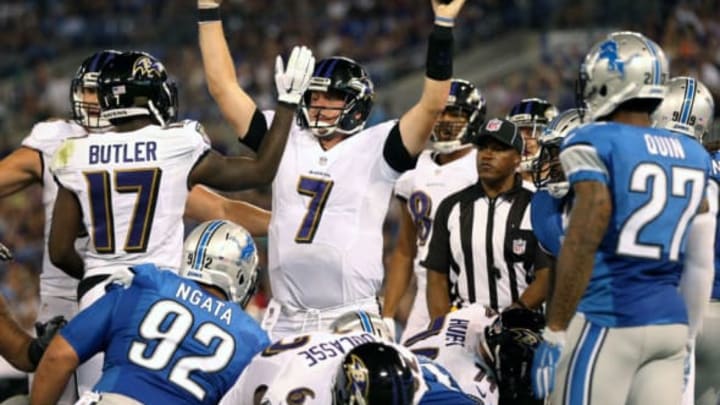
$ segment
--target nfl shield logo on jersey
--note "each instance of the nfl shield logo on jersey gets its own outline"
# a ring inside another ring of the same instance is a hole
[[[513,253],[517,255],[521,255],[525,253],[526,249],[526,244],[527,244],[526,240],[522,239],[514,239],[512,245],[512,249]]]

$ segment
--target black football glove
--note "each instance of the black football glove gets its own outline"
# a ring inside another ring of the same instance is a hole
[[[31,362],[36,368],[40,361],[51,340],[59,330],[67,324],[67,322],[63,316],[59,315],[44,323],[39,322],[35,323],[36,333],[37,337],[33,339],[28,349],[28,355]]]

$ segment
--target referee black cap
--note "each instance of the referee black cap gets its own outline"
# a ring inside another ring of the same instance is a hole
[[[506,145],[515,149],[518,153],[522,154],[524,149],[524,142],[516,124],[506,119],[500,118],[492,118],[483,125],[478,135],[472,138],[471,142],[476,145],[482,145],[492,138]]]

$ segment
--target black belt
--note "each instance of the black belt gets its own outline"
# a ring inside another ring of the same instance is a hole
[[[110,275],[106,274],[97,275],[88,277],[81,280],[78,285],[77,290],[77,299],[79,303],[83,296],[92,288],[108,279]]]

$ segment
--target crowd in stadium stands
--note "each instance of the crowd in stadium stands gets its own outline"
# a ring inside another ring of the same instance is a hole
[[[152,0],[113,2],[82,0],[69,2],[12,0],[0,4],[0,48],[4,50],[0,68],[0,157],[13,150],[35,121],[69,114],[68,89],[71,71],[57,72],[55,61],[74,54],[73,68],[88,54],[87,49],[97,50],[112,44],[136,44],[160,57],[181,86],[181,100],[194,100],[181,105],[181,116],[205,122],[216,150],[235,152],[238,147],[207,92],[196,37],[194,8],[186,2]],[[431,10],[418,7],[416,0],[375,1],[371,0],[291,1],[275,0],[228,0],[223,8],[224,22],[242,84],[262,107],[273,106],[273,66],[274,56],[296,42],[310,45],[319,57],[341,53],[365,63],[377,84],[390,81],[424,65],[424,43]],[[515,29],[580,28],[600,24],[638,30],[662,44],[672,62],[673,75],[692,75],[703,81],[717,98],[720,94],[720,10],[709,0],[670,5],[645,13],[640,3],[609,1],[601,14],[586,2],[489,0],[467,3],[456,36],[458,50],[471,48],[489,37]],[[0,292],[10,302],[23,326],[31,328],[37,304],[37,279],[43,247],[43,234],[41,194],[36,186],[23,193],[0,200],[0,240],[13,249],[16,261],[0,266]],[[586,49],[558,48],[544,42],[540,64],[479,85],[488,101],[490,115],[501,114],[520,99],[529,95],[546,97],[562,110],[574,105],[574,84],[578,61]],[[233,195],[269,209],[270,200],[267,189]],[[377,105],[370,124],[395,114],[387,106]],[[386,226],[388,250],[397,229],[396,219],[390,218]],[[642,24],[612,19],[643,14]],[[620,4],[624,7],[622,14],[612,6]]]

